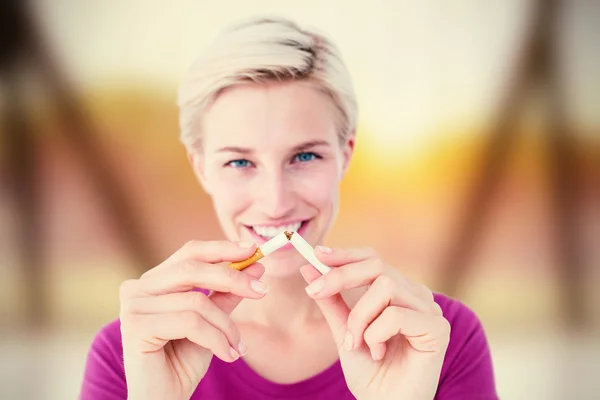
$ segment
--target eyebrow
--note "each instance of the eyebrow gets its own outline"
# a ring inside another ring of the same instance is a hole
[[[293,152],[301,152],[314,147],[321,146],[329,146],[328,142],[324,140],[314,140],[299,144],[292,149]],[[250,154],[254,152],[253,149],[235,146],[227,146],[219,149],[217,152],[230,152],[244,154]]]

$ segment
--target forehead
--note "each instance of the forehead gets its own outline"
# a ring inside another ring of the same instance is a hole
[[[324,140],[333,144],[336,139],[336,110],[330,98],[306,82],[293,81],[262,84],[246,84],[233,87],[223,92],[210,107],[204,117],[203,124],[203,148],[208,151],[226,146],[263,147],[267,142],[272,149],[284,149],[299,143],[314,140]]]

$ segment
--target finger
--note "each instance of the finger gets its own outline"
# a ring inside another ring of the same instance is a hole
[[[226,362],[231,362],[240,357],[237,351],[230,346],[228,341],[224,334],[201,317],[198,313],[191,311],[182,311],[173,313],[161,314],[156,314],[138,315],[136,319],[136,327],[139,333],[137,334],[139,341],[139,350],[143,352],[153,352],[163,348],[166,343],[171,340],[187,339],[201,347],[208,349],[217,357]]]
[[[159,265],[143,274],[142,277],[150,276],[165,269],[169,269],[180,264],[186,260],[191,259],[208,263],[214,263],[241,261],[252,256],[256,250],[256,244],[249,242],[211,241],[189,241],[177,251]]]
[[[434,313],[433,301],[417,296],[414,291],[409,290],[409,283],[400,275],[387,266],[378,258],[370,258],[360,262],[348,264],[340,267],[334,268],[327,274],[320,277],[311,284],[307,290],[310,296],[315,299],[324,298],[343,291],[359,287],[373,285],[379,281],[377,285],[393,304],[410,308],[420,311]]]
[[[317,300],[315,300],[325,318],[332,333],[335,342],[339,350],[343,348],[344,344],[347,339],[352,342],[352,338],[347,338],[347,333],[346,324],[350,310],[350,309],[340,294],[335,294],[333,296]],[[321,273],[317,270],[312,265],[308,264],[301,267],[300,271],[305,280],[309,283],[321,276]]]
[[[183,246],[176,254],[177,260],[192,258],[209,263],[219,263],[227,261],[241,261],[251,256],[256,250],[256,244],[251,242],[214,241],[190,241]]]
[[[369,258],[377,256],[377,252],[372,248],[367,247],[361,248],[337,248],[333,249],[322,246],[316,246],[315,253],[321,262],[332,267],[336,267],[351,263],[365,260]]]
[[[136,298],[130,300],[122,306],[122,313],[149,314],[161,314],[188,311],[192,311],[197,313],[205,320],[224,334],[228,341],[231,347],[235,348],[240,354],[245,353],[245,346],[240,343],[240,334],[238,328],[225,312],[211,301],[203,292],[191,291],[190,292],[176,293],[158,296]]]
[[[386,266],[377,258],[368,258],[364,260],[335,267],[329,272],[313,282],[309,287],[307,291],[314,299],[324,298],[340,292],[344,290],[370,285],[376,278],[382,275],[386,272]]]
[[[430,306],[412,294],[401,288],[388,276],[383,275],[377,278],[369,288],[357,302],[354,306],[348,318],[347,328],[355,339],[352,349],[359,347],[361,344],[363,335],[370,323],[376,319],[387,306],[392,305],[411,309],[421,312],[426,313],[430,311]]]
[[[237,306],[241,302],[244,297],[237,295],[233,293],[213,292],[208,296],[213,303],[227,314],[230,314]],[[264,273],[265,269],[261,263],[255,263],[248,267],[241,272],[249,275],[251,279],[260,279]]]
[[[326,279],[334,281],[331,287],[327,284],[327,290],[322,293],[323,296],[327,296],[338,291],[368,285],[379,276],[384,275],[388,275],[394,279],[398,284],[403,286],[424,302],[430,304],[431,310],[434,314],[438,314],[439,310],[434,304],[434,297],[432,292],[426,286],[411,281],[405,277],[396,269],[392,268],[384,263],[373,248],[337,249],[331,249],[320,246],[316,246],[315,253],[320,260],[328,265],[335,267],[336,272],[332,276],[341,276],[339,281],[345,283],[347,287],[336,287],[335,282],[338,278],[329,277],[333,271],[328,272]]]
[[[385,309],[378,318],[375,319],[366,330],[364,336],[365,343],[372,349],[372,354],[374,357],[383,357],[381,350],[385,353],[385,344],[389,339],[398,334],[403,335],[412,347],[416,350],[424,352],[440,352],[445,351],[449,341],[449,335],[450,329],[448,321],[441,317],[426,314],[402,307],[390,306]]]
[[[208,289],[213,291],[233,293],[241,297],[260,298],[265,295],[265,285],[247,273],[230,268],[223,264],[211,264],[188,258],[172,268],[165,269],[138,279],[137,292],[133,292],[133,296],[156,295],[187,291],[196,288]]]

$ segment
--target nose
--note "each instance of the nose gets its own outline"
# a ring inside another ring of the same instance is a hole
[[[255,199],[257,204],[264,215],[270,219],[283,219],[292,215],[295,205],[295,193],[292,180],[288,179],[284,172],[280,171],[270,171],[265,173],[260,177],[256,189],[256,194]]]

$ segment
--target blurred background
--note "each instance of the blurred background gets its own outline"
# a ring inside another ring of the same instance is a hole
[[[283,15],[329,35],[339,46],[353,76],[360,107],[357,153],[342,189],[340,216],[326,243],[332,246],[375,246],[383,257],[410,277],[463,301],[480,315],[490,342],[501,399],[600,399],[600,222],[600,3],[596,1],[390,1],[306,0],[299,2],[223,0],[217,1],[144,1],[5,0],[0,7],[0,399],[77,399],[89,343],[100,328],[118,316],[118,286],[159,263],[187,241],[223,238],[209,200],[194,179],[178,136],[176,93],[180,77],[200,51],[225,26],[258,14]]]

